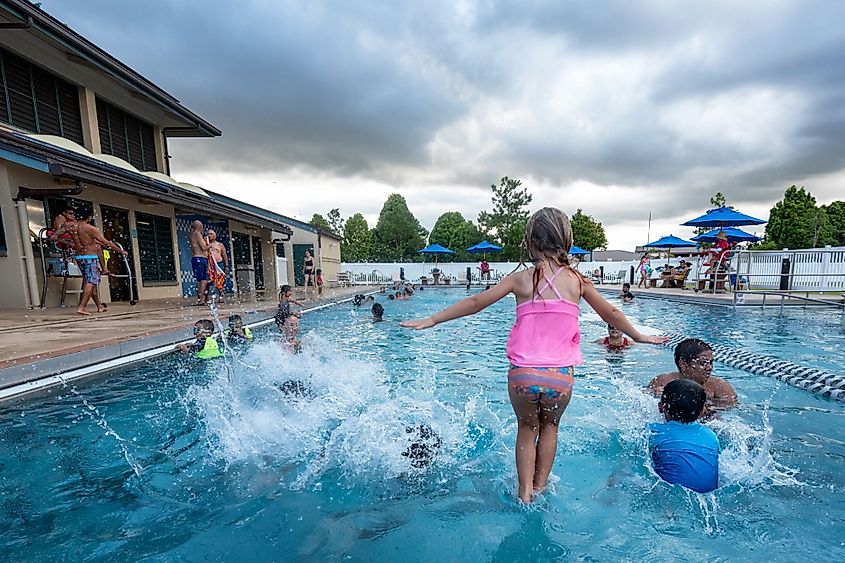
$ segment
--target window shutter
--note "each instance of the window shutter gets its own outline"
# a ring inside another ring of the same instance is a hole
[[[35,115],[35,110],[28,64],[18,57],[11,56],[6,58],[5,65],[8,92],[11,109],[11,125],[35,132],[37,131]]]
[[[143,283],[152,282],[168,282],[177,280],[176,273],[171,222],[169,218],[144,213],[136,212],[136,229],[138,237],[139,255],[139,260],[141,264],[141,275]]]
[[[116,156],[128,162],[142,171],[157,171],[157,162],[156,158],[153,126],[105,101],[98,98],[97,105],[98,127],[100,131],[102,152]]]

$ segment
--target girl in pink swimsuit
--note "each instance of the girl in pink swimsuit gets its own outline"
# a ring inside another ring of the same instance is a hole
[[[573,383],[574,366],[581,363],[580,330],[578,325],[579,305],[582,298],[609,324],[619,328],[637,342],[662,343],[667,337],[653,337],[640,334],[619,310],[605,300],[590,282],[569,265],[568,252],[574,242],[570,222],[565,213],[555,208],[543,208],[529,219],[523,244],[528,259],[534,266],[512,274],[490,289],[471,296],[425,319],[403,322],[401,326],[423,329],[451,320],[476,313],[512,292],[517,297],[516,320],[507,342],[507,353],[511,366],[508,375],[508,391],[517,420],[516,461],[519,483],[518,496],[524,503],[531,503],[533,495],[545,489],[556,454],[558,423],[571,398]]]

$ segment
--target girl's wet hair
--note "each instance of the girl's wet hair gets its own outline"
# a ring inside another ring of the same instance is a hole
[[[525,235],[522,245],[525,257],[520,264],[524,264],[526,260],[535,264],[535,270],[533,276],[533,292],[537,294],[539,282],[542,276],[542,269],[536,266],[542,260],[559,267],[565,266],[571,268],[569,257],[569,252],[573,244],[573,235],[570,221],[567,215],[559,209],[550,207],[544,207],[533,214],[527,222]],[[579,273],[578,278],[582,279]]]

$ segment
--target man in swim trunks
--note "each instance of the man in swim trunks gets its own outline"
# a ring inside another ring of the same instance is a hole
[[[712,350],[708,344],[698,339],[687,339],[678,344],[674,353],[675,361],[678,371],[662,374],[654,378],[647,387],[654,395],[660,397],[665,386],[671,381],[679,379],[689,379],[701,385],[705,390],[707,399],[705,416],[709,416],[720,410],[724,410],[737,404],[737,395],[730,383],[720,378],[712,376],[713,364],[713,355]]]
[[[100,301],[97,291],[102,271],[100,260],[100,252],[104,247],[125,256],[127,252],[105,238],[97,228],[90,224],[93,208],[86,208],[78,212],[79,219],[72,221],[66,221],[61,226],[50,238],[54,240],[60,237],[64,233],[69,233],[73,242],[76,261],[83,275],[83,291],[77,311],[79,315],[91,315],[85,309],[89,300],[93,298],[98,312],[103,312],[107,309]]]
[[[207,256],[210,249],[208,241],[203,234],[204,226],[200,220],[193,221],[193,229],[189,237],[189,241],[192,254],[192,258],[191,263],[194,276],[197,283],[197,305],[203,305],[207,304],[208,296],[208,285],[209,281],[208,262]]]

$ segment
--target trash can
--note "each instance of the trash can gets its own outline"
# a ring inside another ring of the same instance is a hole
[[[783,257],[782,262],[781,273],[779,286],[779,290],[784,291],[788,291],[790,288],[790,279],[791,263],[789,257]]]
[[[238,293],[249,293],[255,291],[255,268],[250,264],[235,264],[235,275]]]

